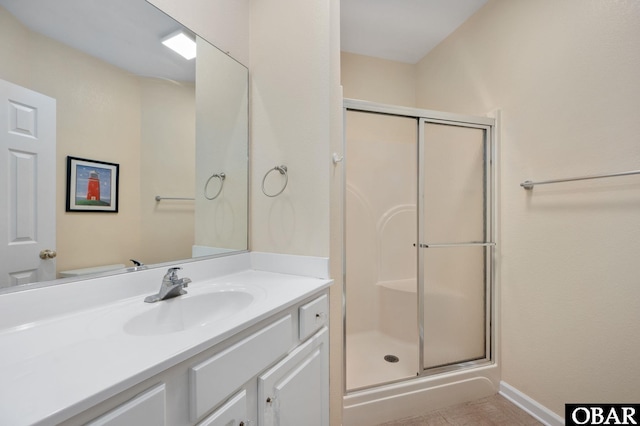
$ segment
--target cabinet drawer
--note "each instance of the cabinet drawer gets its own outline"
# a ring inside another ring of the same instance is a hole
[[[190,393],[190,415],[191,421],[195,421],[226,398],[250,379],[287,353],[293,344],[292,334],[293,327],[291,314],[287,316],[237,343],[205,361],[189,369]]]
[[[327,323],[329,311],[328,310],[328,298],[326,294],[304,305],[299,308],[299,338],[302,340],[308,337]]]
[[[147,426],[154,426],[165,425],[165,385],[161,384],[148,390],[93,421],[88,423],[89,426],[128,426],[132,425]]]
[[[247,394],[246,390],[242,390],[212,414],[202,421],[196,426],[231,426],[248,425]]]

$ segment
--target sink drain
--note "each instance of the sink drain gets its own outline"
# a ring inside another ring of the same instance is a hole
[[[399,358],[397,356],[393,355],[385,355],[384,358],[384,360],[391,363],[395,363],[399,362]]]

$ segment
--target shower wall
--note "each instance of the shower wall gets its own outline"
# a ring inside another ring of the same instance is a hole
[[[404,313],[412,318],[409,323],[395,327],[403,338],[415,341],[416,313],[415,289],[416,285],[416,244],[417,148],[417,125],[414,119],[348,111],[346,121],[347,142],[346,147],[346,221],[347,297],[349,304],[347,318],[347,334],[358,333],[374,329],[394,332],[388,328],[394,323],[394,316],[383,294],[388,289],[413,292],[413,301],[409,298],[403,306]]]

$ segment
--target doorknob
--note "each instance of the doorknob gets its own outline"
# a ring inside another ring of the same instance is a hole
[[[52,259],[56,257],[57,255],[56,251],[54,250],[44,249],[46,250],[42,250],[39,254],[39,257],[42,259]]]

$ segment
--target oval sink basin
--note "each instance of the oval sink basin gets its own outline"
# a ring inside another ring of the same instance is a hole
[[[173,333],[203,326],[223,319],[237,313],[252,303],[254,296],[247,292],[239,290],[226,290],[193,295],[189,294],[162,301],[157,301],[151,309],[134,317],[125,323],[123,331],[135,335],[153,335]]]

